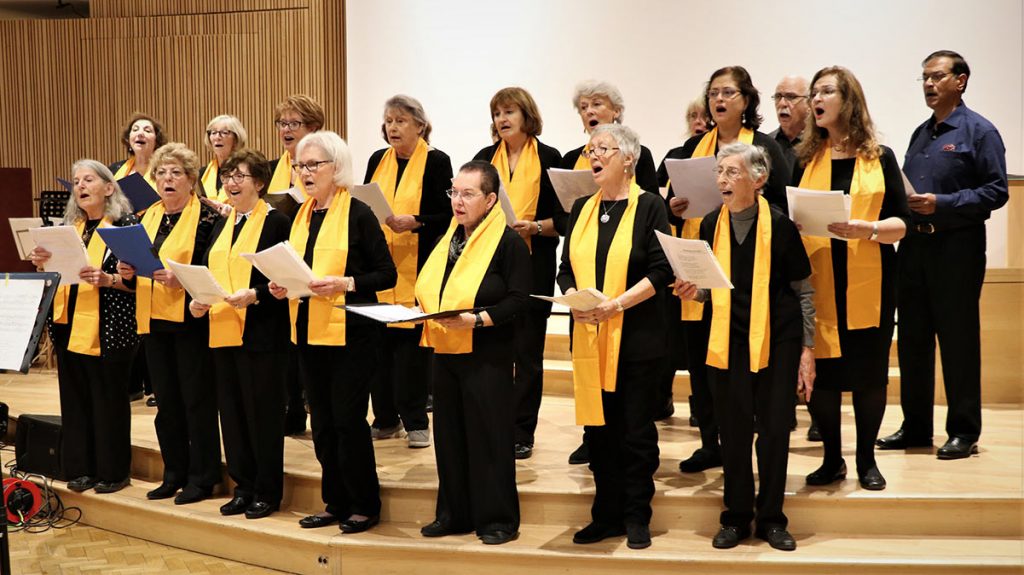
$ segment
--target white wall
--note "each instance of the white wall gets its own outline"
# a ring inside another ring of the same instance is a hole
[[[911,131],[929,116],[918,81],[921,59],[936,49],[955,49],[965,56],[973,70],[965,101],[999,127],[1006,145],[1009,172],[1024,173],[1024,9],[1021,0],[979,0],[969,3],[951,0],[866,0],[844,3],[780,0],[772,2],[753,0],[684,1],[680,0],[520,0],[500,3],[481,0],[349,0],[347,4],[348,136],[360,178],[369,154],[385,145],[379,131],[383,101],[399,92],[421,99],[434,125],[432,144],[451,155],[456,168],[490,142],[488,102],[497,89],[516,84],[530,91],[539,104],[545,123],[541,140],[564,152],[585,143],[581,125],[570,101],[575,83],[593,77],[615,83],[626,99],[625,123],[636,130],[659,162],[667,150],[682,143],[684,105],[698,94],[713,69],[734,64],[746,66],[762,94],[763,131],[777,127],[770,97],[780,76],[797,73],[810,77],[821,67],[836,64],[850,68],[860,79],[882,139],[902,160]],[[999,211],[990,223],[989,266],[1005,266],[1006,210]]]

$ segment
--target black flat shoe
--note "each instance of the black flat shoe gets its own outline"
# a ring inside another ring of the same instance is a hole
[[[847,467],[844,460],[841,460],[840,464],[837,469],[832,470],[828,469],[823,465],[813,472],[806,476],[806,485],[819,486],[828,485],[845,479],[847,475]]]
[[[484,534],[479,537],[484,544],[489,545],[500,545],[517,539],[519,534],[518,532],[511,532],[502,530],[498,530],[493,532]]]
[[[876,465],[865,473],[859,476],[859,481],[860,485],[863,489],[875,491],[885,490],[886,486],[886,481],[879,471]]]
[[[532,444],[522,443],[515,443],[515,459],[519,460],[528,459],[532,456],[532,452],[533,448]]]
[[[472,528],[464,530],[450,528],[444,525],[439,521],[436,520],[422,527],[420,531],[421,535],[425,537],[432,538],[454,535],[464,535],[473,532]]]
[[[192,485],[187,485],[182,490],[174,499],[174,505],[183,505],[190,504],[202,501],[208,498],[212,495],[212,489],[208,488],[202,488]]]
[[[236,496],[227,503],[221,506],[219,510],[220,514],[226,516],[231,516],[244,513],[252,503],[251,499],[239,496]]]
[[[668,419],[672,417],[675,412],[675,408],[672,396],[670,396],[665,404],[654,417],[655,421],[663,421]]]
[[[627,541],[627,547],[634,549],[645,549],[651,545],[651,536],[648,524],[632,523],[626,523]]]
[[[959,437],[951,437],[937,452],[937,458],[943,460],[961,459],[970,457],[970,455],[978,453],[978,445],[976,441],[972,441]]]
[[[736,547],[740,542],[750,536],[749,530],[742,530],[733,526],[721,526],[719,532],[713,537],[712,544],[714,548],[721,549],[728,549]]]
[[[822,437],[820,431],[816,423],[812,423],[807,432],[807,440],[811,442],[822,442]]]
[[[380,522],[380,515],[374,515],[362,520],[347,519],[340,523],[340,530],[344,533],[351,534],[363,532],[375,526]]]
[[[157,407],[158,405],[157,399],[156,399],[155,395],[151,395],[146,401],[146,405],[149,407]]]
[[[932,447],[932,439],[923,437],[914,437],[907,434],[904,429],[901,428],[894,433],[888,436],[880,438],[875,441],[875,445],[882,450],[895,450],[913,448],[917,448]]]
[[[146,494],[147,499],[152,500],[158,500],[167,499],[175,496],[175,495],[182,486],[165,482],[159,486]]]
[[[778,526],[772,526],[763,531],[759,531],[758,538],[765,540],[773,549],[784,551],[794,551],[796,548],[796,542],[789,532],[785,528]]]
[[[299,521],[299,525],[303,528],[308,529],[325,527],[333,524],[339,521],[337,517],[333,515],[311,515],[303,518]]]
[[[95,487],[98,482],[96,478],[89,476],[81,476],[68,481],[67,485],[68,489],[74,492],[83,492]]]
[[[245,511],[245,515],[246,519],[257,519],[266,517],[279,510],[279,504],[273,504],[261,501],[254,501]]]
[[[578,544],[590,544],[598,542],[611,537],[619,537],[626,534],[626,529],[622,526],[612,526],[594,521],[573,535],[573,543]]]
[[[94,489],[96,493],[105,494],[113,493],[122,490],[130,484],[130,478],[126,477],[121,480],[111,482],[103,481],[97,482]]]
[[[721,457],[719,452],[703,448],[699,448],[687,459],[680,462],[679,467],[680,472],[685,473],[694,473],[701,472],[716,467],[722,467],[722,462]]]
[[[589,448],[586,442],[582,442],[576,450],[571,453],[568,459],[568,463],[572,465],[578,465],[590,463]]]

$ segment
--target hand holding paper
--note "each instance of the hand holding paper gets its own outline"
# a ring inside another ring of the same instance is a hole
[[[672,192],[676,197],[688,199],[689,205],[680,217],[687,219],[702,217],[722,204],[721,196],[714,173],[716,163],[714,157],[701,157],[686,159],[665,159],[665,165],[670,177]]]
[[[787,193],[790,219],[799,226],[801,235],[821,237],[827,237],[843,240],[847,239],[828,231],[828,224],[850,221],[850,196],[846,195],[841,191],[821,191],[804,189],[788,186]]]
[[[530,295],[532,297],[547,301],[564,305],[575,311],[591,311],[609,298],[598,290],[593,288],[587,288],[567,295],[555,296]]]
[[[733,285],[721,267],[710,246],[703,240],[691,240],[674,237],[656,230],[656,236],[677,278],[696,284],[698,288],[722,288],[733,289]]]
[[[282,242],[255,254],[240,254],[249,261],[267,278],[282,288],[286,289],[288,299],[294,299],[314,295],[308,284],[317,279],[309,267],[288,242]]]
[[[79,273],[84,268],[89,266],[87,252],[75,226],[63,226],[33,228],[29,231],[34,242],[51,253],[51,257],[44,263],[44,270],[48,272],[56,272],[61,274],[60,285],[70,285],[80,283]]]

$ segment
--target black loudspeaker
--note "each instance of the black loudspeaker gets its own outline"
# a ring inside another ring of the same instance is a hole
[[[66,480],[63,469],[61,452],[62,440],[62,432],[61,417],[53,415],[34,415],[24,414],[19,416],[17,426],[15,447],[17,470],[26,473],[32,473],[58,480]]]

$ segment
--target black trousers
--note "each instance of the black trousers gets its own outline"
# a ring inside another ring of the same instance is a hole
[[[65,345],[56,345],[62,425],[62,450],[63,464],[68,478],[90,476],[100,481],[117,482],[129,477],[131,469],[131,447],[130,438],[131,414],[127,390],[127,383],[132,361],[132,351],[127,351],[107,357],[90,356],[68,351]]]
[[[697,417],[701,438],[701,446],[706,450],[719,451],[719,430],[718,421],[715,415],[714,401],[709,382],[708,369],[706,363],[710,325],[708,321],[682,321],[682,333],[686,349],[691,390],[693,415]]]
[[[478,536],[500,530],[511,532],[518,531],[520,520],[519,504],[515,473],[514,443],[513,364],[511,359],[501,360],[475,352],[471,354],[434,354],[434,437],[439,485],[435,519],[451,530],[464,531],[475,530]]]
[[[384,329],[381,348],[382,358],[371,387],[372,406],[374,417],[373,427],[380,428],[394,427],[401,421],[407,431],[428,429],[429,421],[426,410],[426,405],[431,374],[432,349],[418,346],[423,329],[420,324],[413,329],[388,327]]]
[[[152,387],[148,372],[145,355],[144,346],[140,343],[132,354],[132,359],[130,369],[130,375],[128,383],[128,391],[130,395],[141,391],[146,395],[152,394]]]
[[[286,393],[284,379],[287,368],[287,351],[251,352],[238,347],[212,349],[217,377],[217,401],[219,409],[225,456],[229,475],[236,484],[234,495],[274,504],[280,503],[283,491],[284,437],[285,412],[283,404]]]
[[[208,490],[221,481],[220,464],[221,456],[217,414],[216,386],[210,379],[213,372],[208,345],[208,334],[205,330],[189,329],[181,332],[153,332],[146,336],[144,344],[149,371],[158,405],[155,426],[164,466],[163,482],[175,485],[191,485]]]
[[[649,524],[652,515],[651,500],[656,492],[653,477],[659,465],[658,433],[653,419],[658,407],[658,375],[664,370],[664,358],[646,361],[619,361],[615,392],[601,392],[605,426],[585,426],[586,440],[589,444],[590,466],[595,481],[595,495],[592,507],[592,517],[595,522],[616,526],[626,523]]]
[[[517,406],[515,424],[515,442],[533,445],[543,393],[543,361],[549,306],[543,306],[539,309],[530,305],[527,310],[517,316],[515,331],[515,370],[514,379],[515,401]]]
[[[286,348],[286,358],[287,366],[285,374],[285,385],[286,391],[284,403],[289,424],[299,421],[303,423],[303,430],[306,417],[306,402],[303,395],[303,383],[304,377],[301,373],[299,354],[295,346],[289,342]]]
[[[904,416],[903,429],[914,438],[932,438],[935,380],[935,342],[938,337],[948,407],[946,430],[948,436],[977,441],[981,431],[981,359],[979,302],[985,273],[986,255],[986,232],[984,224],[925,235],[918,234],[908,235],[899,245],[898,306],[898,349],[901,377],[901,403]]]
[[[768,367],[756,373],[749,372],[748,341],[731,341],[728,370],[708,367],[715,410],[720,427],[724,480],[724,509],[720,518],[721,525],[747,529],[756,515],[758,529],[763,530],[771,526],[787,527],[788,521],[783,511],[794,390],[798,375],[801,346],[799,339],[772,343]],[[759,485],[756,499],[750,446],[754,441],[754,416],[758,419],[756,446]]]
[[[322,496],[327,512],[343,520],[354,514],[370,516],[379,515],[381,506],[380,491],[369,425],[366,418],[368,407],[370,383],[379,362],[379,335],[349,338],[346,346],[325,346],[301,344],[298,349],[309,408],[315,454],[322,467]]]

